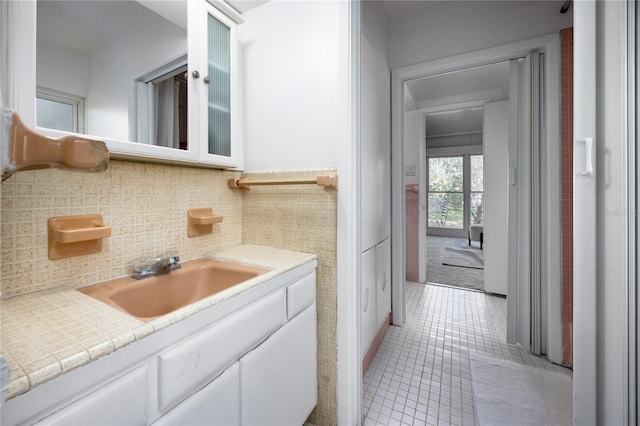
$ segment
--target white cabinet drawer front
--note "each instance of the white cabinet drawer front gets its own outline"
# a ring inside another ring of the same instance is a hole
[[[158,361],[159,409],[163,411],[181,400],[207,383],[285,322],[284,289],[274,292],[206,329],[202,332],[176,346],[172,349],[160,355]]]
[[[241,424],[246,425],[272,426],[302,425],[317,403],[317,364],[316,315],[316,305],[314,303],[271,336],[262,344],[240,360]]]
[[[36,424],[49,425],[148,425],[148,381],[147,366],[144,365],[120,377],[40,421]]]
[[[377,333],[376,322],[377,293],[376,288],[376,252],[375,247],[362,253],[361,260],[361,280],[362,284],[361,289],[361,298],[362,302],[361,309],[361,358],[365,355],[369,349]]]
[[[377,301],[376,318],[376,330],[380,328],[388,319],[389,314],[391,310],[391,261],[390,238],[376,246],[376,289],[377,293],[376,297]]]
[[[306,276],[287,288],[287,318],[291,318],[300,312],[315,300],[316,296],[316,273],[314,272]]]
[[[240,421],[240,384],[239,363],[236,362],[217,378],[202,389],[194,394],[156,422],[154,426],[194,426],[203,425],[212,426],[221,426],[238,425]]]

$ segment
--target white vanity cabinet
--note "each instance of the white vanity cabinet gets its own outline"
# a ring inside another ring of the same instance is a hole
[[[236,361],[249,350],[256,346],[268,336],[284,324],[286,320],[284,313],[285,295],[284,289],[279,289],[215,323],[164,352],[158,356],[158,404],[160,411],[164,411],[177,403],[218,375],[232,363]]]
[[[148,418],[148,367],[144,364],[109,382],[38,423],[40,425],[102,425],[106,426],[122,424],[133,425],[145,425]]]
[[[157,426],[191,426],[202,425],[219,426],[240,425],[240,378],[239,363],[235,362],[225,371],[202,389],[198,391],[153,424]]]
[[[1,425],[31,424],[134,425],[140,424],[175,425],[303,424],[317,402],[316,260],[297,267],[182,320],[82,367],[75,369],[6,402],[2,409]]]
[[[15,53],[15,64],[8,74],[10,92],[4,95],[9,107],[16,110],[27,125],[46,135],[57,137],[70,133],[80,133],[105,141],[113,158],[117,158],[230,169],[243,169],[243,144],[238,130],[241,122],[238,91],[238,26],[242,21],[240,15],[223,2],[215,0],[166,1],[162,0],[123,0],[116,2],[101,0],[71,2],[26,0],[9,3],[6,9],[9,24],[0,41]],[[108,34],[97,33],[96,28],[103,28]]]
[[[316,304],[314,302],[288,321],[284,326],[274,333],[261,345],[240,359],[241,425],[267,426],[302,425],[316,404],[317,396],[317,379],[314,373],[317,360],[317,345],[315,334],[308,331],[316,326]]]

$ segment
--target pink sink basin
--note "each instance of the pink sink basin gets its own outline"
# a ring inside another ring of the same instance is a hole
[[[241,283],[270,271],[266,269],[211,259],[203,258],[183,263],[181,269],[165,274],[139,280],[129,277],[120,278],[77,289],[81,292],[129,314],[143,321],[147,322]]]

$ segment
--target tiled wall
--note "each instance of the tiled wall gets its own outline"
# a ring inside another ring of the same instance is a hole
[[[317,299],[318,313],[318,363],[319,403],[311,418],[314,424],[334,425],[337,421],[336,377],[337,343],[336,329],[337,319],[336,266],[337,192],[313,185],[295,186],[254,187],[248,192],[228,189],[227,180],[240,173],[119,161],[112,161],[107,172],[100,174],[88,174],[49,170],[19,172],[1,184],[1,291],[4,298],[62,285],[79,286],[128,274],[132,259],[142,256],[159,254],[168,250],[176,250],[184,261],[198,257],[208,250],[245,243],[252,243],[293,250],[316,253],[319,259]],[[102,213],[105,223],[112,227],[112,236],[104,240],[102,253],[52,261],[47,258],[47,220],[50,216]],[[194,207],[213,207],[214,213],[224,215],[223,223],[214,225],[213,235],[194,238],[187,238],[187,210]],[[335,172],[326,170],[252,174],[243,174],[251,179],[268,178],[305,178]]]
[[[419,193],[413,189],[418,187],[418,185],[406,185],[406,278],[408,281],[417,282],[419,281],[419,202]]]
[[[314,185],[303,186],[270,186],[252,187],[250,191],[243,194],[243,220],[242,239],[243,243],[261,244],[279,248],[316,253],[319,261],[317,291],[318,349],[318,404],[310,419],[314,425],[337,425],[336,371],[337,349],[336,327],[337,323],[337,299],[336,286],[337,202],[336,191],[324,189]],[[251,174],[242,175],[251,179],[278,178],[314,178],[318,175],[332,173],[326,170]]]
[[[561,41],[561,79],[562,163],[562,224],[563,230],[562,243],[563,307],[562,311],[563,327],[563,364],[572,366],[573,334],[572,324],[573,318],[573,31],[573,28],[567,28],[560,31]]]
[[[19,172],[1,184],[1,286],[2,298],[63,285],[77,286],[102,281],[130,273],[131,261],[137,257],[155,255],[171,250],[177,251],[183,261],[201,256],[206,250],[239,244],[241,240],[242,195],[228,188],[227,179],[239,174],[234,172],[117,161],[111,161],[108,171],[98,174],[69,172],[51,169]],[[54,216],[93,214],[103,214],[105,224],[112,226],[112,236],[104,240],[102,253],[52,261],[48,260],[47,241],[47,218]],[[195,207],[213,207],[214,213],[224,215],[223,223],[214,225],[214,234],[195,238],[187,238],[187,209]]]

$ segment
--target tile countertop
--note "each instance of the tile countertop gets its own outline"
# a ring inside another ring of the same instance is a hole
[[[296,252],[255,245],[239,245],[206,253],[208,257],[271,269],[272,271],[247,281],[173,312],[146,323],[68,287],[62,287],[23,295],[0,300],[0,353],[7,357],[11,367],[11,381],[7,395],[8,399],[26,392],[37,385],[52,379],[64,372],[77,368],[220,302],[225,300],[278,275],[317,258],[315,254]]]

